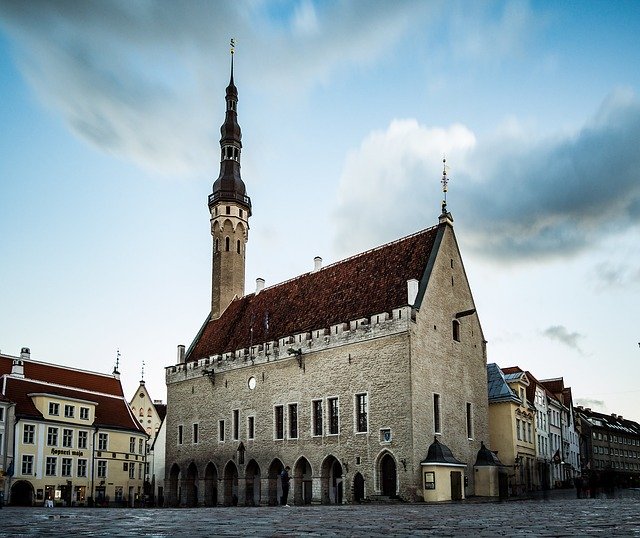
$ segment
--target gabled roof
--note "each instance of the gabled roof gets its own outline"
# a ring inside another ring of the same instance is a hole
[[[501,369],[494,363],[488,363],[487,368],[488,395],[489,403],[511,402],[519,404],[522,402],[509,386]]]
[[[161,421],[163,421],[166,415],[167,408],[167,404],[155,403],[153,403],[154,406],[158,414]]]
[[[234,300],[217,320],[207,321],[187,352],[186,361],[194,360],[240,349],[300,333],[328,328],[339,323],[365,318],[407,305],[407,279],[422,280],[425,275],[440,225],[420,232],[282,283]]]
[[[29,394],[49,394],[96,403],[95,412],[95,419],[92,425],[117,429],[134,430],[144,433],[144,430],[134,418],[126,401],[122,396],[101,393],[71,388],[33,380],[7,376],[5,382],[5,395],[16,403],[16,416],[22,418],[31,418],[39,420],[45,418],[35,406]]]
[[[591,425],[604,428],[616,432],[632,433],[630,434],[640,435],[640,423],[627,419],[616,414],[605,414],[593,411],[591,409],[580,406],[577,410]]]
[[[93,391],[123,396],[123,391],[120,381],[112,375],[93,372],[27,359],[23,359],[24,373],[25,378]],[[0,354],[0,376],[11,373],[13,360],[21,358]]]

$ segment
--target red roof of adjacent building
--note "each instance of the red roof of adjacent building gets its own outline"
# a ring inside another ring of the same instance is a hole
[[[112,375],[98,373],[47,363],[24,359],[23,361],[25,378],[93,391],[123,396],[123,391],[120,381]],[[0,376],[11,373],[13,360],[20,358],[0,354]]]
[[[437,236],[438,225],[412,235],[282,283],[232,301],[220,318],[206,322],[188,352],[187,360],[194,360],[240,349],[300,333],[326,328],[339,323],[368,317],[407,305],[407,280],[416,279],[420,281],[424,274]]]

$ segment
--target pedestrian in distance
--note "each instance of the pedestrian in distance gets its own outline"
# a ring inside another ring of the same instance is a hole
[[[289,507],[288,502],[288,497],[290,485],[290,474],[289,476],[290,467],[286,466],[284,470],[281,473],[282,496],[281,500],[281,504],[286,507]]]

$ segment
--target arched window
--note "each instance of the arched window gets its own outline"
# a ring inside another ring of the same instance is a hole
[[[460,340],[460,325],[459,321],[454,319],[452,322],[452,328],[453,338],[454,340],[459,342]]]
[[[237,253],[240,254],[241,252],[241,245],[240,240],[237,240]]]
[[[153,409],[149,408],[147,414],[148,417],[152,417],[152,410]]]
[[[228,252],[230,249],[230,241],[229,237],[226,237],[225,240],[225,250]]]
[[[144,417],[144,409],[142,408],[140,408],[139,412],[139,416],[142,417]]]

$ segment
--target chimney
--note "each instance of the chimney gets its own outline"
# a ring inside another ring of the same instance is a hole
[[[20,378],[24,378],[24,364],[22,359],[15,358],[17,359],[13,359],[11,372],[11,376]],[[24,348],[22,349],[26,349],[28,348]]]
[[[418,286],[419,282],[415,279],[408,279],[407,282],[407,291],[408,305],[413,306],[417,297],[418,291]]]
[[[185,362],[185,346],[181,344],[177,346],[177,363],[180,364]]]
[[[23,360],[29,360],[30,358],[30,350],[28,347],[25,347],[21,348],[20,358]]]
[[[255,293],[256,295],[260,293],[264,288],[265,284],[265,280],[262,278],[258,277],[257,279],[256,277],[256,289]]]
[[[314,259],[314,268],[313,272],[315,272],[319,271],[322,267],[322,259],[320,256],[316,256]]]

